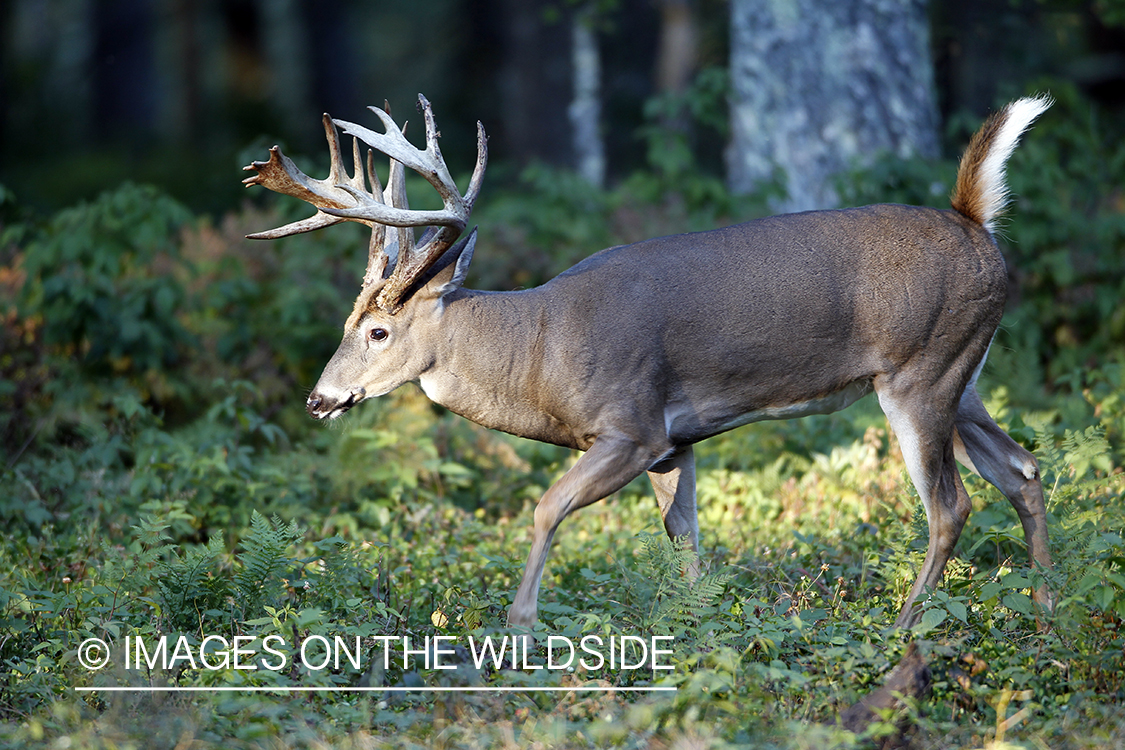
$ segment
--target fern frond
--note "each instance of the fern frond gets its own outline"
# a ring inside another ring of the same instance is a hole
[[[671,540],[662,535],[645,534],[640,537],[641,547],[637,558],[639,571],[631,577],[630,598],[639,604],[633,610],[636,614],[632,625],[643,632],[659,635],[679,635],[700,624],[707,615],[712,612],[724,593],[729,576],[721,573],[700,575],[694,580],[684,573],[696,562],[696,554],[687,539]]]
[[[237,559],[240,569],[233,582],[234,590],[238,597],[244,613],[255,609],[261,605],[270,583],[279,579],[280,573],[290,567],[294,562],[287,554],[289,547],[303,540],[303,535],[295,521],[286,525],[276,515],[271,522],[254,510],[251,520],[251,530],[241,541],[242,552],[238,554]]]
[[[155,571],[164,617],[175,629],[194,629],[200,620],[201,613],[219,606],[227,595],[225,579],[213,575],[218,560],[225,549],[221,536],[216,535],[203,547],[195,548],[182,555],[174,551],[171,559],[158,565]]]

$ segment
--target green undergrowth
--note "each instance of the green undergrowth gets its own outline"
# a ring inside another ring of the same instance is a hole
[[[703,444],[698,461],[704,574],[693,583],[680,573],[690,557],[663,536],[651,491],[642,482],[570,518],[561,530],[545,575],[534,663],[544,663],[546,637],[669,636],[668,670],[475,668],[462,652],[452,672],[394,661],[383,669],[377,640],[444,636],[462,649],[470,636],[500,638],[530,539],[532,498],[573,459],[567,454],[481,431],[431,408],[419,392],[407,391],[357,411],[332,438],[347,451],[275,438],[241,454],[231,449],[265,429],[248,406],[224,426],[194,426],[228,448],[221,460],[208,451],[137,461],[119,477],[89,475],[92,448],[70,450],[74,464],[22,462],[5,509],[16,533],[0,551],[0,626],[4,627],[3,742],[19,747],[36,740],[85,747],[173,747],[188,739],[200,747],[442,745],[634,746],[675,739],[759,747],[854,747],[857,738],[830,725],[837,713],[880,683],[911,640],[919,641],[934,673],[932,693],[913,708],[920,747],[999,747],[997,736],[1017,747],[1113,747],[1122,739],[1122,620],[1125,610],[1122,484],[1102,422],[1056,434],[1042,425],[1032,431],[1049,497],[1054,571],[1029,569],[1016,517],[991,487],[969,480],[976,507],[942,587],[928,598],[921,623],[909,634],[890,627],[924,552],[926,527],[896,451],[868,404],[850,417],[761,425]],[[236,693],[76,693],[77,687],[130,686],[675,686],[673,693],[338,693],[307,695]],[[297,645],[317,636],[363,643],[363,667],[301,668]],[[207,636],[240,637],[259,654],[270,635],[290,666],[249,671],[222,665],[223,644],[201,645]],[[163,636],[204,657],[125,669],[126,643]],[[372,471],[366,483],[336,468],[365,458],[366,441],[414,456],[389,472]],[[50,519],[18,518],[19,492],[42,494],[56,482],[69,510],[49,507]],[[112,650],[111,666],[94,672],[79,661],[79,647],[89,638],[102,638]],[[1059,595],[1054,614],[1036,612],[1028,592],[1045,580]],[[496,508],[465,501],[497,492],[507,474],[512,490]],[[218,503],[234,477],[258,499]],[[347,488],[348,503],[332,498],[332,486]],[[738,464],[744,451],[758,449],[759,459]]]

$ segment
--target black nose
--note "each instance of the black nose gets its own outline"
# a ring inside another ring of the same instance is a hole
[[[306,412],[315,418],[322,419],[326,417],[333,418],[338,416],[349,409],[364,398],[366,394],[365,388],[357,387],[348,392],[346,399],[342,400],[331,394],[326,395],[318,391],[311,393],[306,402]]]

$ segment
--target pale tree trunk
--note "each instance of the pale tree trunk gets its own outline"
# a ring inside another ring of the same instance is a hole
[[[680,93],[687,89],[695,72],[697,60],[697,40],[698,34],[691,0],[657,0],[661,18],[660,34],[656,64],[656,75],[657,89],[661,92],[671,92]]]
[[[697,68],[698,32],[693,9],[693,0],[656,0],[661,19],[655,73],[657,91],[661,94],[682,95],[690,87]],[[690,117],[684,108],[675,118],[661,123],[671,130],[686,134],[690,129]]]
[[[832,178],[843,170],[880,154],[937,156],[937,114],[925,0],[732,0],[731,91],[732,139],[727,156],[730,186],[736,192],[748,192],[768,181],[781,169],[788,196],[773,209],[795,211],[836,206],[838,200]]]
[[[601,61],[591,12],[587,10],[575,14],[572,23],[573,98],[568,109],[576,167],[579,174],[598,189],[604,186],[606,164],[604,143],[601,132],[601,110],[600,95]]]

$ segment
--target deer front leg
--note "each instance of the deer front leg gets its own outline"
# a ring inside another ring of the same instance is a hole
[[[650,469],[648,475],[653,487],[667,534],[673,541],[682,537],[688,537],[696,556],[684,572],[691,579],[698,577],[700,570],[698,557],[699,535],[697,512],[694,455],[691,445],[679,449],[670,457]]]
[[[574,466],[545,493],[535,511],[533,540],[523,577],[508,615],[508,626],[532,627],[537,618],[537,601],[541,578],[549,549],[556,530],[561,522],[573,511],[591,504],[619,490],[650,467],[664,451],[618,435],[601,435]]]

